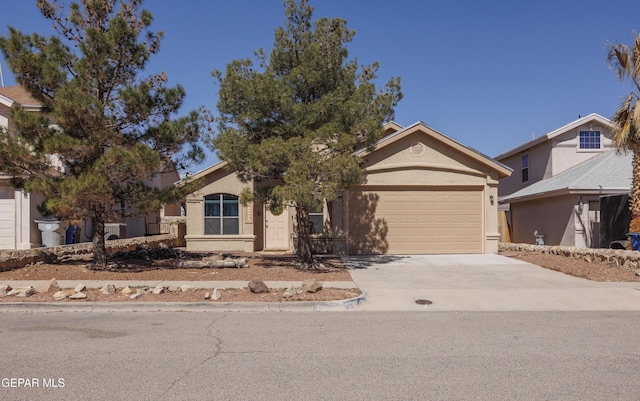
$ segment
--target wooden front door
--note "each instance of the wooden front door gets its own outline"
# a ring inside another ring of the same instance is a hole
[[[288,213],[286,209],[279,215],[273,215],[267,208],[265,212],[265,250],[289,250],[289,234]]]

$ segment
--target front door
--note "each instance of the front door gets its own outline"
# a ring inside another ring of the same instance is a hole
[[[273,215],[266,207],[265,216],[265,229],[266,233],[265,238],[265,250],[289,250],[289,236],[288,213],[286,209],[279,215]]]

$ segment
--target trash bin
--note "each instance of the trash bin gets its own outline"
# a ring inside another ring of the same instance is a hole
[[[629,232],[631,233],[627,233],[627,235],[631,240],[632,250],[636,251],[640,251],[640,232]]]
[[[66,239],[65,243],[68,244],[74,244],[79,242],[80,231],[80,227],[79,226],[69,225],[69,226],[66,231],[66,236],[65,234]]]
[[[38,224],[39,231],[41,231],[42,245],[46,247],[58,246],[62,244],[61,239],[61,235],[63,231],[60,226],[62,222],[54,218],[55,219],[38,219],[33,221]]]

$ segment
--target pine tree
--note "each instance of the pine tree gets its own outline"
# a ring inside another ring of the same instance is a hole
[[[393,117],[393,109],[401,97],[399,77],[390,79],[381,91],[377,92],[375,86],[378,63],[359,67],[356,60],[349,60],[346,44],[352,40],[355,32],[347,28],[345,20],[338,18],[322,18],[312,21],[313,9],[306,0],[285,0],[286,25],[276,30],[274,47],[269,56],[261,49],[255,53],[259,66],[255,67],[252,59],[236,60],[227,65],[226,72],[213,71],[220,85],[218,107],[220,113],[217,136],[210,141],[221,159],[226,160],[244,182],[254,182],[256,190],[241,196],[242,202],[257,199],[267,204],[275,214],[285,206],[294,206],[296,211],[296,252],[303,261],[312,262],[309,211],[340,196],[344,189],[362,182],[363,176],[355,150],[363,148],[373,148],[383,132],[382,124]]]
[[[41,206],[42,211],[62,219],[76,220],[89,219],[93,222],[94,263],[98,267],[106,267],[105,223],[114,218],[131,216],[179,199],[188,188],[157,188],[150,183],[153,178],[203,159],[203,152],[198,143],[201,131],[201,115],[196,110],[178,118],[177,113],[186,94],[182,86],[168,87],[166,74],[162,73],[143,78],[139,76],[152,56],[159,51],[162,34],[149,31],[152,13],[140,9],[142,0],[85,0],[65,6],[56,0],[38,0],[37,5],[43,16],[52,22],[54,29],[53,35],[47,38],[36,33],[28,35],[11,26],[7,36],[0,36],[0,47],[18,83],[31,93],[43,106],[43,113],[29,113],[18,106],[10,110],[15,129],[0,134],[0,170],[14,176],[14,184],[30,192],[42,194],[46,200]]]

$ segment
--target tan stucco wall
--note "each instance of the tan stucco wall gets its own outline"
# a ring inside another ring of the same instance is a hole
[[[513,172],[511,176],[500,179],[499,196],[505,196],[515,192],[527,186],[544,178],[551,173],[551,143],[548,141],[529,149],[518,153],[499,161],[513,169]],[[529,154],[529,180],[523,183],[522,180],[522,155]]]
[[[588,123],[567,131],[550,140],[545,141],[525,150],[499,160],[502,163],[512,168],[513,172],[511,176],[500,179],[499,196],[506,196],[542,179],[549,178],[581,163],[605,151],[612,149],[611,133],[609,128],[596,122]],[[579,150],[579,132],[588,130],[601,131],[601,150]],[[521,166],[521,159],[524,154],[529,154],[529,182],[522,183]]]
[[[234,172],[230,172],[221,167],[204,177],[204,186],[198,191],[189,195],[186,200],[187,235],[185,237],[188,250],[209,251],[254,251],[254,224],[256,213],[254,204],[241,205],[239,210],[240,216],[239,235],[226,236],[204,235],[204,197],[216,193],[225,193],[239,196],[243,189],[251,185],[240,182]]]
[[[555,175],[581,163],[605,151],[612,149],[612,145],[611,133],[609,129],[598,123],[588,123],[564,133],[553,139],[553,147],[551,159],[551,168],[549,176]],[[601,131],[601,150],[579,150],[579,131],[589,131],[590,129],[594,131]]]
[[[532,232],[536,231],[543,236],[545,245],[575,246],[576,225],[575,213],[577,202],[577,196],[567,195],[544,199],[540,199],[524,202],[511,203],[511,241],[515,243],[534,244],[536,240]]]

